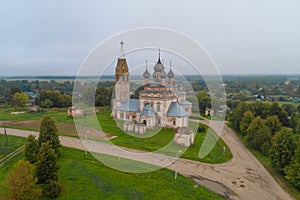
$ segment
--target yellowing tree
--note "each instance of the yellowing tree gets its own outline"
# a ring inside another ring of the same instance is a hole
[[[14,94],[13,98],[13,102],[14,106],[19,108],[24,109],[26,106],[26,104],[28,100],[28,95],[26,94],[20,93],[18,92]]]
[[[42,189],[37,186],[39,185],[36,185],[38,179],[34,176],[34,166],[28,162],[27,161],[19,160],[15,165],[13,169],[8,175],[6,181],[6,185],[8,189],[9,193],[9,199],[16,200],[34,200],[39,199],[39,198],[42,194]]]

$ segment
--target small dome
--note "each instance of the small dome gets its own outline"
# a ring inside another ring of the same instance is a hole
[[[154,69],[156,72],[160,72],[164,70],[164,67],[162,63],[158,62],[154,67]]]
[[[149,78],[151,76],[147,68],[146,69],[144,73],[143,74],[144,79],[145,78]]]
[[[152,74],[152,76],[155,80],[156,76],[155,72],[154,71]]]
[[[164,70],[164,67],[160,59],[160,54],[157,62],[154,67],[154,71],[158,72],[162,72],[160,71]]]
[[[168,73],[168,78],[174,78],[174,74],[171,68],[170,67],[170,71]]]
[[[167,74],[166,73],[164,70],[160,73],[160,77],[163,78],[165,78]]]

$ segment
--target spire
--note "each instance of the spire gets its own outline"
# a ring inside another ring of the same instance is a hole
[[[174,78],[174,74],[172,70],[172,64],[170,59],[170,71],[168,73],[168,78]]]
[[[124,44],[123,40],[122,38],[120,42],[121,48],[120,47],[119,57],[121,58],[125,58]]]
[[[160,49],[159,47],[159,52],[158,57],[159,55],[157,63],[160,64],[161,64],[160,55]]]
[[[147,59],[146,61],[146,68],[144,73],[143,74],[144,79],[145,78],[149,78],[150,76],[150,72],[149,74],[147,63]]]

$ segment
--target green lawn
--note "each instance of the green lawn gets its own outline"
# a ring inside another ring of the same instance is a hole
[[[24,144],[26,139],[24,138],[13,136],[8,136],[8,144],[6,148],[4,145],[5,139],[3,134],[0,134],[0,159],[4,157],[6,155],[14,151],[20,147]]]
[[[245,137],[231,126],[229,123],[228,125],[236,134],[243,143],[251,152],[263,165],[274,178],[283,188],[286,191],[295,199],[300,200],[300,191],[296,188],[282,176],[279,172],[274,169],[271,163],[271,159],[261,153],[261,152],[254,150],[247,146],[246,142],[245,141]]]
[[[162,150],[164,154],[172,156],[176,156],[177,151],[184,148],[181,146],[173,143],[174,129],[167,128],[163,128],[155,135],[151,137],[145,138],[137,137],[140,135],[132,136],[127,134],[118,128],[116,122],[110,117],[110,113],[107,112],[97,116],[99,120],[100,125],[104,132],[112,133],[118,136],[117,138],[110,140],[116,145],[140,150],[149,151],[155,151],[165,146],[169,143],[171,144],[167,148]],[[197,133],[195,139],[195,144],[190,147],[181,157],[189,159],[209,163],[222,163],[227,161],[231,159],[232,155],[229,149],[225,143],[219,137],[218,141],[210,153],[205,157],[201,159],[198,156],[199,151],[204,139],[205,139],[206,133]],[[198,124],[194,122],[190,122],[190,127],[194,129]],[[223,157],[223,147],[227,148],[226,149],[226,153]],[[207,131],[208,126],[204,125],[203,125]],[[152,135],[151,131],[149,134]]]
[[[11,112],[15,112],[13,108],[1,108],[0,117],[0,121],[6,120],[8,121],[12,120],[13,121],[32,120],[40,120],[45,116],[50,116],[54,118],[57,122],[64,122],[73,123],[73,119],[72,118],[67,116],[67,108],[59,108],[43,109],[42,111],[36,112],[32,112],[24,111],[24,113],[16,115],[12,115]]]
[[[116,200],[131,199],[152,199],[224,199],[201,186],[194,188],[194,183],[192,180],[179,175],[176,181],[174,179],[174,172],[164,169],[149,173],[137,174],[126,173],[115,170],[105,166],[89,154],[85,155],[83,151],[63,147],[61,150],[61,156],[59,159],[59,164],[61,167],[59,173],[59,182],[62,186],[62,191],[61,195],[58,199],[64,200],[83,199],[81,200],[87,199],[91,200],[96,199],[112,199]],[[0,195],[3,197],[7,192],[3,182],[7,174],[4,167],[0,167]],[[13,163],[17,162],[17,160],[22,159],[23,155],[21,154],[12,159],[9,165],[9,169],[11,169]],[[105,156],[113,162],[117,160],[115,157]]]
[[[174,129],[166,128],[161,129],[156,135],[151,129],[143,136],[134,133],[128,134],[124,133],[117,125],[111,116],[108,107],[100,107],[100,112],[97,116],[99,122],[90,120],[93,116],[87,115],[86,118],[77,118],[76,122],[83,125],[85,124],[85,120],[88,121],[88,125],[96,129],[98,122],[104,132],[117,136],[117,138],[111,140],[114,144],[125,147],[146,151],[155,151],[170,143],[168,147],[162,150],[161,153],[172,156],[176,156],[177,151],[182,149],[182,147],[173,143]],[[232,159],[232,154],[223,141],[220,138],[212,150],[205,158],[200,159],[198,156],[199,151],[202,143],[205,138],[205,133],[196,133],[195,144],[190,147],[184,154],[182,157],[193,160],[209,163],[222,163]],[[33,113],[25,112],[24,114],[16,115],[11,115],[10,113],[14,109],[5,109],[0,111],[0,120],[10,120],[14,121],[31,120],[40,120],[44,116],[51,116],[56,120],[59,126],[59,129],[67,127],[74,123],[73,119],[66,116],[66,109],[48,109],[41,112]],[[34,130],[38,131],[38,126],[36,123],[35,126],[28,127],[10,126],[10,127],[14,128]],[[223,147],[226,147],[226,153],[223,157]],[[60,135],[68,135],[68,134],[60,132]],[[73,133],[68,136],[77,137]]]

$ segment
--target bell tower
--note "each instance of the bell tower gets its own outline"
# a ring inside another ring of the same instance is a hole
[[[113,109],[114,109],[120,106],[125,103],[126,100],[130,99],[130,77],[127,62],[125,57],[124,48],[124,42],[122,41],[119,43],[121,44],[120,55],[118,59],[115,71],[115,89],[114,87],[115,98],[113,101]]]

